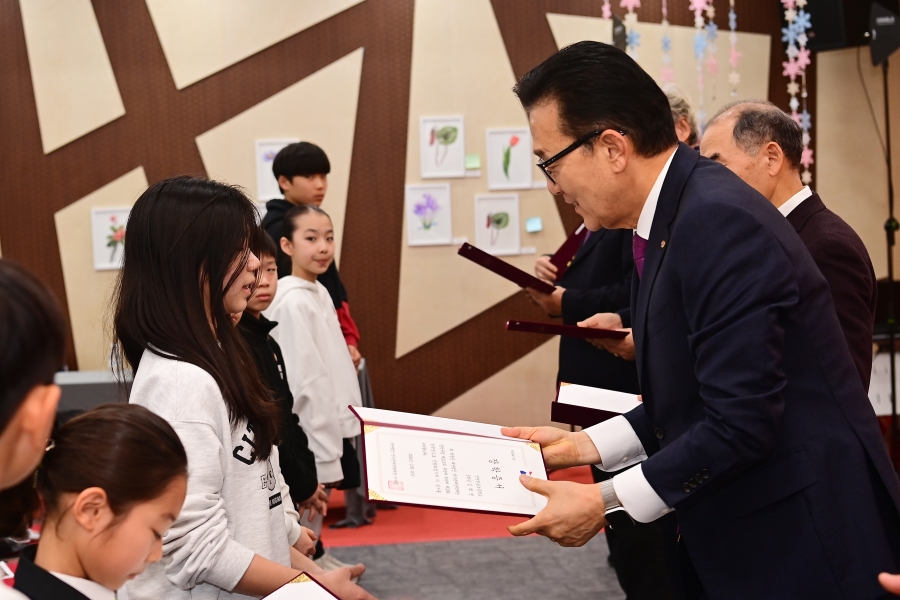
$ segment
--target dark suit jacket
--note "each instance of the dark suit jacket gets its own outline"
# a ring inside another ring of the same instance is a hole
[[[837,315],[864,386],[868,390],[871,375],[873,355],[872,349],[877,283],[872,264],[865,246],[854,230],[844,221],[824,205],[818,194],[814,193],[793,210],[786,218],[795,229],[828,283]]]
[[[22,551],[16,571],[14,588],[32,600],[89,600],[86,596],[49,572],[34,564],[37,546],[30,546]]]
[[[615,312],[629,304],[634,261],[632,251],[631,232],[623,230],[600,230],[591,234],[578,250],[559,283],[565,290],[562,299],[563,323],[573,325],[599,312]],[[638,393],[637,371],[633,361],[625,361],[604,350],[599,350],[583,339],[561,336],[560,343],[558,381],[603,388],[629,393]]]
[[[879,571],[900,571],[900,484],[891,464],[872,409],[841,331],[826,281],[790,224],[769,202],[727,169],[681,144],[662,187],[647,246],[642,280],[632,291],[632,317],[643,405],[625,414],[650,456],[641,466],[648,483],[675,512],[686,549],[710,599],[877,599],[885,594],[876,580]]]

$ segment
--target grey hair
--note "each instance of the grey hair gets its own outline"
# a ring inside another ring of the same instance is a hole
[[[688,96],[679,88],[672,84],[668,84],[663,89],[668,99],[673,118],[673,122],[677,124],[681,117],[685,117],[689,124],[691,133],[686,143],[691,146],[696,146],[699,142],[699,131],[696,117]]]
[[[803,148],[803,131],[799,124],[783,111],[771,102],[763,100],[743,100],[730,103],[720,108],[709,121],[707,127],[712,125],[732,114],[736,117],[733,130],[733,136],[736,144],[745,152],[751,156],[755,156],[763,145],[769,142],[773,142],[779,145],[792,168],[799,171]]]

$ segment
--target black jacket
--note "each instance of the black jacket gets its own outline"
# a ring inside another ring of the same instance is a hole
[[[578,250],[571,263],[558,284],[565,289],[562,299],[563,322],[572,325],[597,313],[617,311],[629,305],[633,267],[631,232],[626,230],[601,230],[591,234]],[[597,349],[585,340],[562,335],[560,342],[558,381],[638,394],[639,390],[635,362],[621,359],[604,350]]]
[[[281,471],[290,489],[290,494],[294,503],[300,503],[312,496],[318,485],[315,458],[308,446],[308,438],[299,424],[299,419],[293,412],[293,397],[288,384],[281,349],[269,333],[277,324],[261,315],[258,320],[245,312],[238,325],[238,329],[250,348],[257,367],[267,386],[273,393],[281,413],[279,450]]]
[[[281,249],[280,240],[282,236],[282,224],[285,213],[294,205],[285,200],[277,199],[268,201],[266,205],[267,212],[262,222],[262,226],[270,237],[274,240],[278,254],[276,258],[279,279],[292,273],[291,259]],[[344,302],[348,302],[348,296],[339,275],[335,262],[333,260],[326,272],[318,276],[318,280],[328,291],[336,309],[340,309]]]
[[[37,546],[33,545],[26,548],[21,552],[15,576],[15,583],[14,588],[32,600],[89,600],[86,596],[49,572],[34,564]]]

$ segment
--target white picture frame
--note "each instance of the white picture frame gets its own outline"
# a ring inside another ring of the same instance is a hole
[[[110,207],[108,208],[91,208],[91,237],[94,268],[96,271],[117,270],[121,268],[124,255],[125,231],[131,207]]]
[[[266,140],[255,140],[255,159],[256,163],[257,191],[256,200],[264,202],[268,200],[283,198],[279,185],[272,172],[272,162],[279,151],[289,144],[299,142],[299,139],[288,139]]]
[[[420,117],[420,175],[422,179],[461,178],[466,176],[464,116],[446,116],[444,117]]]
[[[532,146],[529,128],[492,128],[486,130],[487,176],[489,190],[518,190],[533,189],[533,175]]]
[[[487,253],[497,256],[521,254],[521,240],[519,206],[519,195],[514,193],[475,195],[475,218],[476,246]]]
[[[405,186],[405,195],[404,204],[407,232],[407,242],[409,246],[449,245],[453,243],[452,229],[451,192],[449,183],[436,183],[434,184],[409,184]]]

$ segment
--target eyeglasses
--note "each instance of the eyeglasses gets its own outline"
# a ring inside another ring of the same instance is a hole
[[[536,166],[541,170],[550,182],[556,183],[547,168],[560,160],[570,153],[583,145],[592,139],[602,134],[604,130],[596,130],[578,139],[560,152],[549,158],[538,162]],[[624,131],[620,130],[615,130],[622,135],[626,135]]]

